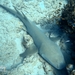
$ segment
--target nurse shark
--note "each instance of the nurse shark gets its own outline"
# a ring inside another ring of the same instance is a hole
[[[64,57],[58,45],[56,44],[51,40],[42,32],[41,31],[38,27],[35,26],[37,25],[32,25],[32,22],[31,24],[27,17],[23,14],[23,15],[15,8],[16,11],[13,10],[9,8],[2,5],[0,5],[0,7],[1,7],[13,15],[19,18],[20,20],[21,21],[22,21],[27,30],[27,31],[29,34],[33,39],[34,43],[36,46],[38,50],[38,54],[47,62],[55,68],[59,70],[60,70],[66,67],[66,66],[65,62]]]

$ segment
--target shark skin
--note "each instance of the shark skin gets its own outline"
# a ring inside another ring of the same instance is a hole
[[[66,68],[66,66],[65,62],[64,57],[58,45],[56,44],[47,37],[46,36],[45,34],[41,32],[41,30],[34,25],[32,25],[24,14],[22,16],[21,12],[20,14],[16,8],[15,9],[16,11],[13,10],[9,8],[2,5],[0,5],[0,7],[1,7],[13,15],[19,18],[23,23],[27,30],[27,31],[31,37],[32,37],[35,44],[38,49],[38,52],[41,57],[45,60],[47,61],[45,62],[47,62],[55,68],[59,70],[63,69],[65,66]]]

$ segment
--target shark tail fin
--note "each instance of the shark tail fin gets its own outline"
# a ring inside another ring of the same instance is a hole
[[[22,14],[18,11],[16,7],[14,5],[14,8],[16,11],[18,15],[22,16]]]

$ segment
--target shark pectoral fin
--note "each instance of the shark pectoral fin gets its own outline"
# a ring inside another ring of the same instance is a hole
[[[24,58],[33,54],[37,52],[38,52],[38,51],[35,45],[33,44],[32,43],[29,47],[29,48],[26,49],[25,52],[24,52],[21,54],[19,55]]]

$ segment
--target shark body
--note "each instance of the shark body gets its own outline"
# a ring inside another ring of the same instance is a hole
[[[64,68],[66,66],[65,62],[64,57],[58,45],[57,45],[47,37],[46,36],[45,34],[41,32],[39,28],[38,28],[34,25],[31,24],[25,15],[23,17],[17,10],[15,11],[2,5],[0,5],[0,7],[1,7],[10,13],[14,15],[20,19],[23,23],[27,30],[27,31],[33,39],[33,40],[35,44],[38,49],[38,52],[40,56],[44,59],[51,65],[55,68],[59,70]]]

